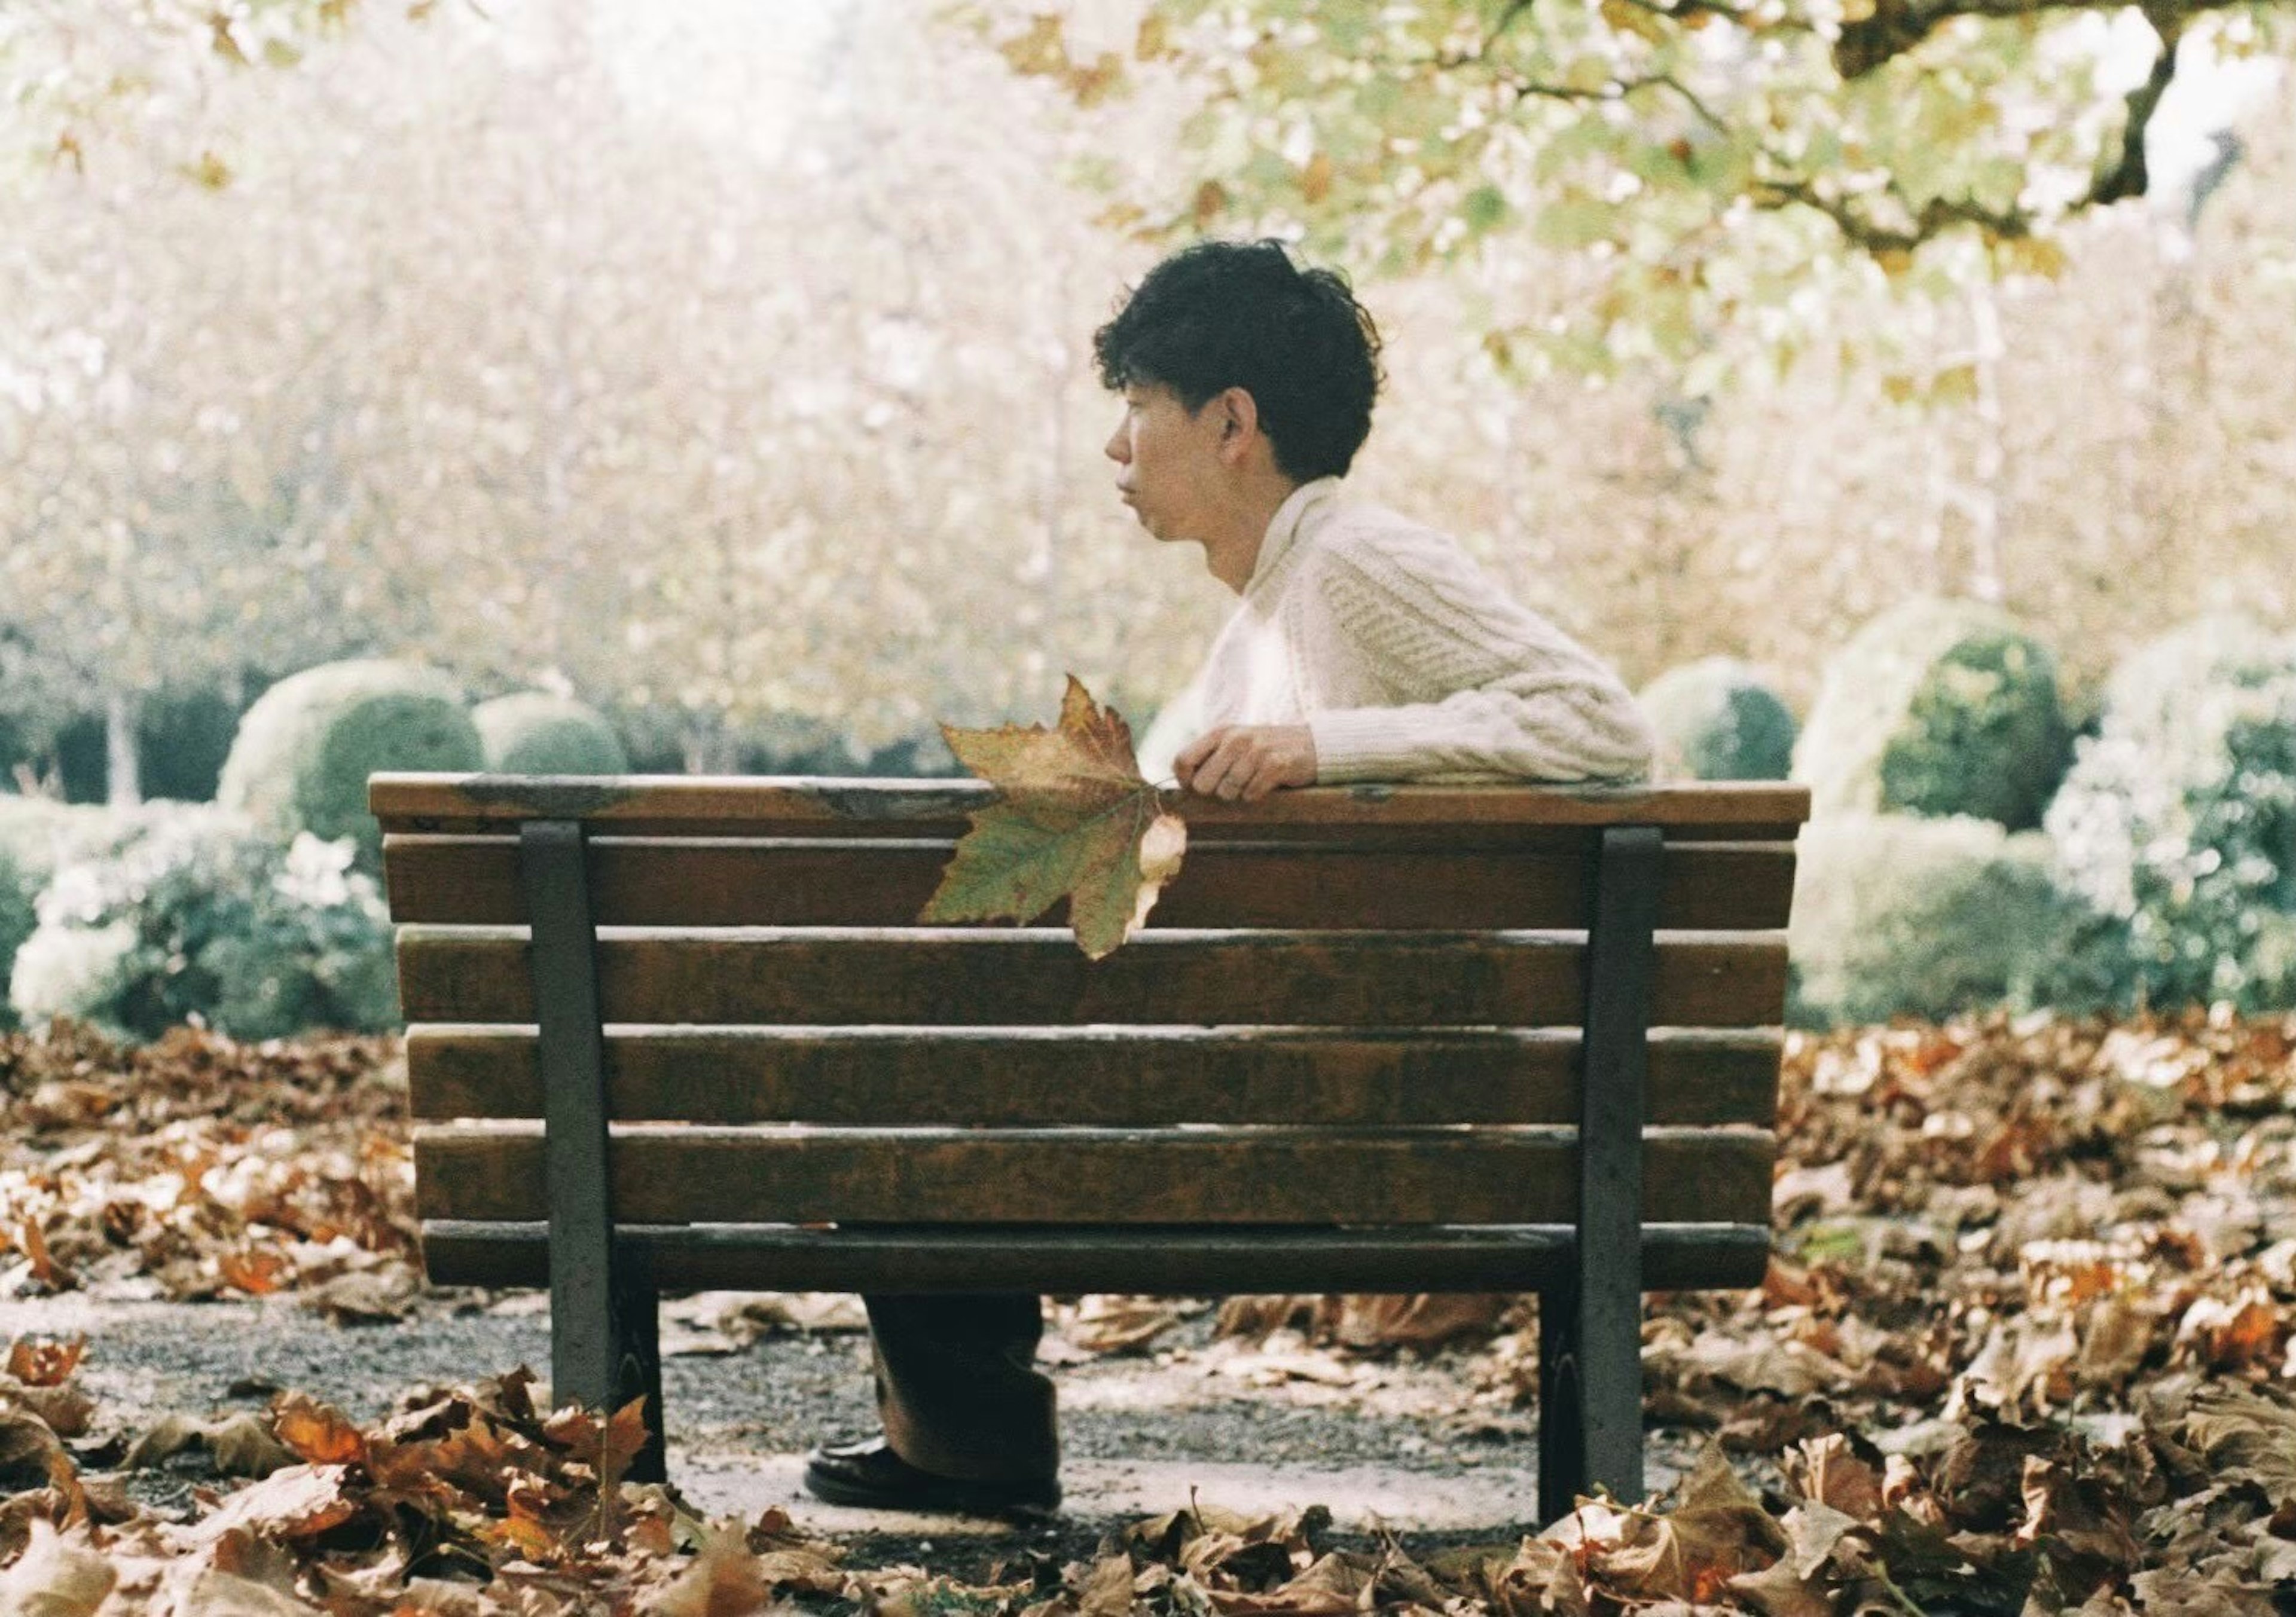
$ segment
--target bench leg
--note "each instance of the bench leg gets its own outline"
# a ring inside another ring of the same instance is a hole
[[[1622,1503],[1639,1503],[1644,1496],[1640,1347],[1644,1096],[1662,834],[1654,827],[1606,829],[1595,855],[1580,1096],[1578,1236],[1570,1280],[1543,1294],[1541,1304],[1541,1499],[1545,1520],[1569,1512],[1574,1495],[1599,1483]]]
[[[1551,1523],[1571,1512],[1577,1499],[1600,1483],[1620,1503],[1639,1503],[1644,1497],[1639,1294],[1606,1287],[1611,1294],[1590,1301],[1578,1286],[1564,1284],[1542,1292],[1539,1297],[1538,1495],[1540,1522]]]
[[[521,828],[521,880],[531,924],[531,967],[537,1012],[538,1059],[544,1083],[545,1183],[549,1206],[553,1399],[609,1412],[644,1395],[649,1438],[627,1474],[634,1481],[664,1481],[657,1294],[643,1253],[619,1247],[613,1237],[610,1121],[583,829],[577,821],[529,821]]]
[[[666,1482],[666,1433],[659,1338],[660,1298],[641,1257],[628,1255],[619,1264],[615,1278],[616,1335],[620,1344],[619,1384],[615,1391],[616,1408],[642,1395],[647,1439],[627,1474],[628,1480],[640,1482]]]

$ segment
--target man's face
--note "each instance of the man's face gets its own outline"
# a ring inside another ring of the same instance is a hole
[[[1175,391],[1159,383],[1135,383],[1123,389],[1124,415],[1103,451],[1118,466],[1117,484],[1121,495],[1150,534],[1160,541],[1202,539],[1206,525],[1201,519],[1218,485],[1222,414],[1217,397],[1192,415]]]

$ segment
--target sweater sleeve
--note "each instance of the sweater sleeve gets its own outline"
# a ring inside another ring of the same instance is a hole
[[[1318,582],[1318,593],[1338,632],[1407,699],[1398,705],[1321,711],[1308,715],[1321,781],[1407,780],[1441,775],[1479,775],[1554,781],[1632,781],[1648,777],[1656,747],[1652,727],[1622,682],[1606,665],[1558,628],[1501,592],[1452,540],[1421,530],[1336,543]]]

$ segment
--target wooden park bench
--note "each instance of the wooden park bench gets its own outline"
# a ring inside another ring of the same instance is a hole
[[[1628,1500],[1642,1497],[1640,1294],[1759,1284],[1767,1262],[1788,914],[1804,789],[1767,784],[1603,790],[1502,787],[1309,788],[1247,806],[1190,800],[1187,861],[1140,937],[1094,964],[1060,927],[922,927],[914,920],[986,786],[972,782],[381,775],[372,780],[398,943],[426,1270],[437,1283],[550,1286],[554,1396],[599,1406],[645,1393],[653,1440],[638,1474],[661,1474],[656,1300],[662,1288],[1145,1293],[1535,1291],[1539,1294],[1541,1519],[1597,1482]]]

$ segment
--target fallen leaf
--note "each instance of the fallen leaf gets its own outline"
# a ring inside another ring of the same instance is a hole
[[[119,1579],[116,1571],[103,1556],[76,1537],[61,1536],[48,1521],[35,1517],[30,1524],[29,1543],[14,1565],[0,1575],[0,1612],[10,1617],[89,1617],[102,1605]]]
[[[173,1455],[195,1448],[208,1452],[221,1474],[260,1479],[294,1463],[296,1458],[254,1413],[242,1411],[212,1422],[170,1412],[151,1425],[129,1449],[121,1465],[130,1470],[147,1468]]]
[[[71,1376],[84,1356],[86,1343],[84,1334],[69,1341],[29,1337],[17,1339],[11,1343],[5,1364],[6,1373],[26,1387],[48,1387],[61,1384]]]
[[[299,1459],[316,1465],[343,1465],[365,1463],[367,1452],[366,1441],[355,1426],[339,1411],[300,1392],[284,1392],[275,1401],[272,1411],[273,1431],[281,1442]]]
[[[205,1544],[235,1530],[274,1539],[303,1539],[324,1532],[351,1519],[361,1507],[347,1490],[348,1466],[291,1465],[232,1494],[216,1513],[198,1523],[193,1539]]]
[[[756,1556],[738,1532],[714,1532],[705,1539],[693,1562],[676,1580],[641,1610],[652,1617],[743,1617],[767,1605],[772,1594]]]

